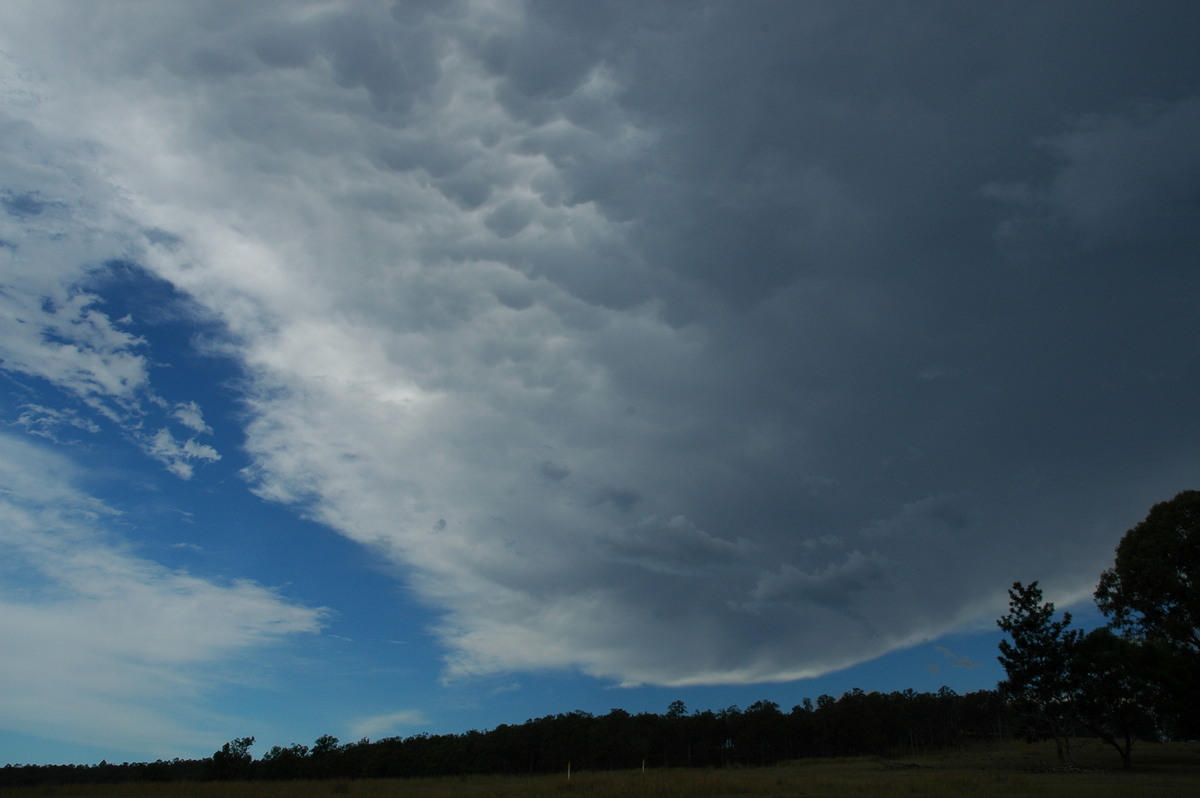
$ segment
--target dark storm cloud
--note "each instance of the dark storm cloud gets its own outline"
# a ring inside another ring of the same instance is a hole
[[[1200,440],[1189,401],[1197,389],[1200,275],[1194,267],[1200,178],[1198,12],[1192,4],[1122,4],[502,3],[312,5],[197,4],[178,25],[167,8],[128,28],[91,14],[116,44],[93,58],[119,115],[83,102],[87,66],[42,64],[78,101],[141,225],[173,235],[171,248],[144,241],[145,259],[227,322],[256,386],[248,392],[247,446],[260,495],[297,504],[334,529],[405,562],[421,595],[447,611],[442,633],[455,673],[565,665],[624,682],[690,683],[791,678],[843,666],[995,613],[1013,579],[1041,579],[1068,597],[1084,596],[1122,531],[1147,507],[1193,479]],[[70,43],[74,23],[63,21],[46,40]]]
[[[1038,141],[1081,115],[1129,111],[1130,102],[1173,102],[1195,89],[1183,68],[1187,26],[1172,26],[1171,14],[1128,21],[1118,9],[1076,20],[1066,5],[989,8],[954,5],[846,7],[787,3],[717,3],[600,11],[573,5],[543,9],[504,46],[537,64],[536,72],[565,86],[557,93],[530,84],[521,69],[480,56],[506,79],[501,87],[540,105],[539,120],[572,119],[568,134],[541,129],[530,143],[555,161],[572,202],[594,201],[613,220],[632,220],[632,241],[655,264],[736,303],[757,301],[798,280],[865,274],[875,280],[911,285],[916,279],[934,280],[966,259],[991,257],[987,235],[999,210],[978,193],[983,185],[1045,167],[1048,157]],[[582,58],[621,84],[615,99],[622,114],[650,134],[651,142],[610,162],[596,145],[582,152],[590,126],[571,117],[587,94],[579,90]],[[569,51],[569,67],[553,56]]]
[[[605,487],[596,492],[592,500],[594,504],[599,505],[607,504],[623,512],[630,512],[643,500],[643,496],[636,491],[628,488]]]
[[[754,529],[755,540],[784,548],[819,532],[874,541],[871,549],[763,573],[753,597],[837,603],[866,588],[939,570],[913,561],[912,545],[879,541],[880,530],[910,526],[925,542],[920,554],[943,565],[965,556],[995,574],[1048,569],[1087,580],[1113,539],[1082,532],[1121,511],[1093,506],[1088,484],[1123,496],[1131,514],[1148,481],[1187,479],[1175,470],[1198,442],[1185,428],[1129,420],[1143,401],[1178,419],[1195,379],[1185,364],[1194,363],[1196,275],[1186,254],[1196,228],[1195,67],[1188,43],[1197,26],[1196,11],[1181,6],[1134,18],[1112,5],[1079,20],[1068,6],[822,6],[760,3],[674,6],[577,17],[560,6],[480,56],[506,82],[496,93],[511,116],[543,126],[529,145],[555,163],[566,203],[590,202],[626,231],[627,253],[649,272],[630,290],[637,300],[661,302],[668,321],[705,330],[704,370],[686,370],[667,385],[629,367],[627,352],[605,361],[616,384],[632,396],[679,403],[684,439],[657,438],[661,461],[681,470],[671,492],[708,529]],[[619,85],[605,114],[582,114],[585,56],[594,71]],[[525,52],[532,61],[571,51],[552,82],[538,83],[494,53]],[[586,135],[616,117],[643,134],[613,156]],[[931,602],[973,590],[967,582],[912,598],[912,613],[936,615]],[[1064,546],[1034,543],[1051,529],[1088,553],[1061,563]],[[671,445],[720,462],[680,467]],[[546,271],[546,277],[594,302],[606,299],[576,290],[573,275]],[[1096,249],[1115,241],[1138,244],[1138,252]],[[1149,309],[1170,307],[1168,323]]]
[[[668,519],[648,516],[629,526],[600,537],[597,542],[600,556],[661,573],[691,575],[717,570],[743,557],[753,545],[744,539],[734,542],[712,537],[681,516]]]
[[[563,480],[571,474],[570,468],[548,460],[541,463],[537,466],[537,473],[544,479],[556,482]]]

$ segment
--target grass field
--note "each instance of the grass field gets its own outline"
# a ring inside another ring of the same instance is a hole
[[[1141,745],[1134,750],[1135,771],[1121,772],[1116,754],[1093,741],[1081,741],[1078,756],[1080,771],[1060,772],[1052,746],[1015,742],[960,751],[894,759],[862,758],[805,761],[766,768],[711,770],[678,769],[584,773],[529,777],[457,777],[399,780],[145,784],[98,786],[47,786],[6,791],[5,798],[52,796],[59,798],[316,798],[323,796],[450,798],[569,796],[655,798],[766,796],[779,797],[907,796],[987,798],[991,796],[1122,798],[1141,796],[1200,796],[1200,744]]]

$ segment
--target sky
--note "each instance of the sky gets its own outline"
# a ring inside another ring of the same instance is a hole
[[[991,689],[999,678],[996,624],[1013,581],[1039,581],[1052,601],[1098,623],[1088,597],[1121,536],[1157,502],[1198,486],[1200,371],[1200,6],[1192,2],[569,2],[321,0],[8,0],[0,5],[0,735],[3,762],[91,762],[205,756],[233,737],[256,736],[254,753],[331,734],[345,741],[483,729],[574,709],[663,712],[677,698],[695,710],[865,690]]]

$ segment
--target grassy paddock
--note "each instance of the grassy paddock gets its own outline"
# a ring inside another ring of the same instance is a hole
[[[1059,772],[1053,746],[1017,742],[892,760],[869,758],[801,761],[775,767],[719,770],[654,769],[646,771],[580,772],[568,780],[565,775],[526,777],[458,777],[387,780],[143,784],[39,787],[7,791],[4,798],[33,798],[38,795],[65,798],[311,798],[334,796],[429,798],[521,798],[543,796],[587,796],[597,798],[645,798],[767,796],[781,798],[793,796],[922,796],[930,798],[1010,796],[1124,798],[1130,795],[1193,796],[1200,794],[1200,744],[1143,745],[1134,749],[1134,772],[1121,772],[1116,754],[1093,741],[1080,741],[1077,757],[1082,771]]]

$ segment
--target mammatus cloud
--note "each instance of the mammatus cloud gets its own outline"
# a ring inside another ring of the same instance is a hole
[[[8,124],[28,142],[5,199],[10,226],[49,218],[71,203],[94,210],[100,241],[176,286],[222,322],[248,375],[246,443],[254,489],[401,563],[420,596],[440,609],[451,677],[510,669],[573,668],[622,683],[692,684],[790,679],[843,667],[996,612],[1012,580],[1039,578],[1070,598],[1085,597],[1121,532],[1151,504],[1194,478],[1196,351],[1194,236],[1181,231],[1195,213],[1194,82],[1194,13],[1104,10],[1080,28],[1063,6],[1036,3],[942,15],[930,9],[782,4],[361,3],[304,4],[10,4],[1,19],[21,98]],[[146,380],[139,347],[55,266],[55,283],[6,294],[10,372],[42,376],[119,418]],[[47,237],[11,226],[4,255],[28,274],[65,262]],[[168,431],[147,436],[148,450],[182,476],[216,452]],[[83,188],[26,164],[65,145]],[[175,422],[200,436],[201,414],[175,408]]]
[[[6,433],[0,436],[0,545],[3,581],[0,590],[0,634],[5,640],[0,660],[6,687],[0,699],[0,715],[6,728],[28,734],[142,750],[171,745],[181,752],[210,743],[225,732],[206,708],[205,696],[235,681],[244,659],[299,633],[317,632],[324,611],[291,603],[271,589],[249,582],[222,583],[169,569],[138,555],[112,533],[116,512],[71,485],[75,468],[65,461]]]

